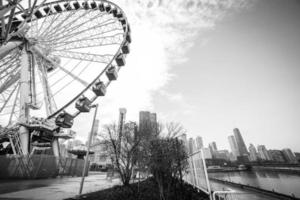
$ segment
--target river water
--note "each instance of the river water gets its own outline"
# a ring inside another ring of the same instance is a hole
[[[256,171],[244,171],[242,172],[237,172],[215,173],[209,173],[210,177],[224,180],[242,184],[256,187],[271,191],[273,190],[279,193],[290,195],[292,194],[300,199],[300,176],[298,175],[282,173],[283,172],[278,172]]]

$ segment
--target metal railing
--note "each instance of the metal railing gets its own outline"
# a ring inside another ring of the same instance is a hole
[[[244,192],[240,192],[227,190],[219,191],[214,191],[213,192],[214,188],[211,188],[211,184],[208,176],[206,164],[204,154],[202,150],[193,153],[189,155],[188,160],[188,172],[183,176],[184,181],[207,194],[208,194],[210,200],[245,200],[252,199],[251,194]]]
[[[253,199],[251,194],[246,193],[242,192],[232,191],[215,191],[212,196],[213,198],[213,200],[248,200]]]

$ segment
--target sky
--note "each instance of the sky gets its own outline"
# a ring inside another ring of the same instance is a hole
[[[121,70],[119,80],[112,83],[108,89],[107,96],[99,101],[100,106],[98,116],[101,125],[118,120],[118,108],[123,107],[127,108],[127,120],[133,120],[138,121],[138,111],[147,110],[158,113],[158,120],[162,122],[175,121],[181,123],[187,131],[188,137],[202,136],[205,145],[215,140],[219,149],[229,149],[228,136],[233,134],[233,128],[239,128],[248,147],[250,142],[255,145],[264,144],[269,149],[280,149],[288,147],[295,151],[299,151],[300,110],[299,106],[300,98],[300,71],[299,67],[300,57],[300,2],[296,0],[224,0],[220,1],[196,0],[192,1],[182,0],[142,0],[120,0],[115,2],[123,8],[131,25],[132,37],[131,51],[126,60],[126,66]],[[91,125],[92,113],[80,115],[75,121],[74,129],[80,139],[86,139]]]

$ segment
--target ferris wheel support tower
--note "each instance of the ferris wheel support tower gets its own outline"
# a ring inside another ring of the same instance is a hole
[[[27,50],[25,44],[23,47],[21,61],[21,68],[20,73],[21,71],[20,80],[20,110],[19,121],[22,123],[27,123],[29,118],[29,111],[30,111],[29,107],[30,99],[30,73],[31,67],[29,63],[29,58]],[[27,128],[23,126],[20,126],[20,133],[19,131],[21,144],[22,151],[24,155],[27,155],[29,150],[29,132]]]

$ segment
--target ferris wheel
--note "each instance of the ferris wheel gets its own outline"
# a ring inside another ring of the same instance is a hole
[[[131,40],[130,26],[122,9],[112,2],[104,0],[63,0],[47,2],[43,1],[38,5],[36,0],[24,8],[28,1],[13,0],[7,1],[6,6],[1,0],[0,11],[0,29],[1,33],[0,38],[0,126],[5,127],[18,124],[23,153],[27,153],[29,139],[35,131],[45,132],[43,138],[47,132],[58,134],[57,128],[71,128],[74,120],[81,112],[89,112],[91,104],[99,97],[104,96],[110,83],[118,78],[118,73],[121,67],[125,65],[125,58],[129,51]]]

